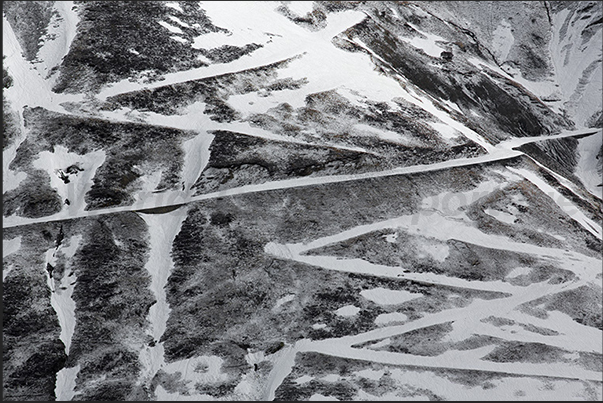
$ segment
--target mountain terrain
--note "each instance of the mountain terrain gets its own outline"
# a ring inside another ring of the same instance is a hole
[[[200,1],[4,1],[3,16],[3,400],[289,400],[599,400],[603,399],[602,141],[602,3],[598,1]]]

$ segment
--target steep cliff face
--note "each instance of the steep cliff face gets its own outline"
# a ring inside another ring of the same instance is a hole
[[[31,2],[3,2],[3,400],[322,400],[413,399],[600,400],[602,395],[601,157],[601,2],[275,2],[119,1]]]

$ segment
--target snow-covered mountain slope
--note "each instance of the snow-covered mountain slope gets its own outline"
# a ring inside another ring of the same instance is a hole
[[[598,400],[602,399],[602,245],[601,2],[289,2],[107,1],[41,2],[3,1],[3,304],[3,400],[389,400],[414,399]]]

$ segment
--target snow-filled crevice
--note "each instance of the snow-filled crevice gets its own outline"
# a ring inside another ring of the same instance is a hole
[[[139,213],[146,223],[149,231],[149,256],[145,267],[151,277],[151,290],[156,300],[149,310],[148,316],[149,326],[147,333],[152,341],[150,344],[142,346],[139,356],[142,367],[142,371],[139,381],[142,385],[148,385],[159,369],[166,366],[164,359],[164,346],[160,340],[166,328],[170,310],[167,300],[165,288],[169,276],[174,266],[171,256],[171,250],[174,239],[178,233],[185,218],[187,209],[182,207],[171,212],[163,214],[147,214]]]
[[[77,250],[82,237],[81,235],[74,235],[69,240],[66,247],[62,242],[55,248],[49,249],[46,254],[46,269],[48,276],[48,284],[51,290],[51,304],[57,315],[61,329],[60,338],[64,345],[66,354],[68,357],[74,332],[76,321],[75,316],[76,304],[72,297],[77,278],[74,271],[69,269],[68,264],[61,276],[56,276],[54,272],[57,261],[60,259],[66,262],[73,256]],[[55,393],[57,400],[71,400],[75,393],[74,391],[77,375],[79,371],[79,365],[62,368],[57,374],[55,389]]]

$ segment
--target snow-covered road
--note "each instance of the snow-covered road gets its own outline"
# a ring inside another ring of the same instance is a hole
[[[515,150],[516,146],[546,139],[554,139],[570,137],[579,137],[600,132],[602,130],[585,129],[573,132],[566,132],[551,136],[526,137],[498,144],[492,153],[473,158],[460,158],[432,164],[418,165],[397,168],[389,170],[357,174],[308,177],[266,182],[261,184],[247,185],[235,188],[190,197],[190,192],[170,191],[159,193],[150,192],[132,205],[88,211],[80,211],[75,214],[70,214],[65,211],[50,216],[37,218],[27,218],[15,216],[5,217],[3,221],[3,227],[7,228],[45,222],[57,221],[85,217],[90,217],[121,212],[142,210],[152,208],[176,206],[191,202],[229,196],[282,189],[294,188],[360,180],[383,177],[428,172],[505,160],[524,155],[521,151]],[[576,207],[575,211],[579,211]]]

